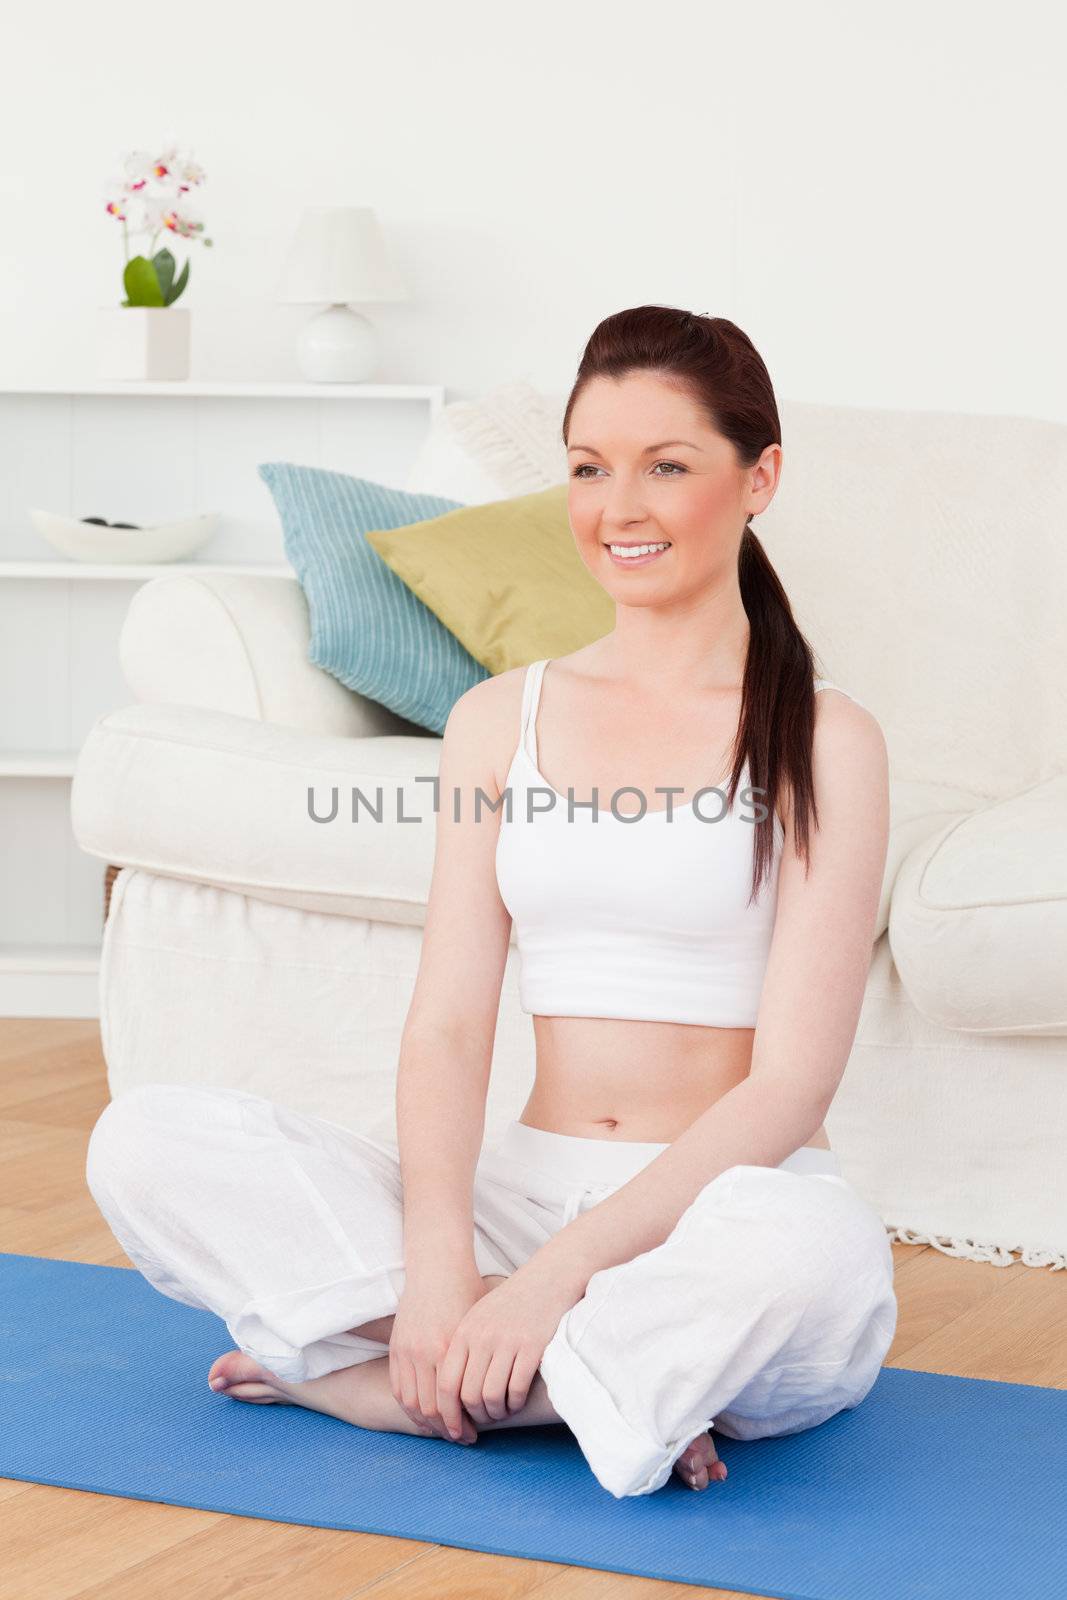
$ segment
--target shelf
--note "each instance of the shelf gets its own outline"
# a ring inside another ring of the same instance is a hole
[[[229,380],[215,381],[190,380],[180,381],[99,381],[89,379],[67,384],[52,381],[20,383],[0,380],[0,395],[52,395],[120,397],[164,397],[353,400],[427,400],[443,405],[444,387],[439,385],[322,383],[279,381],[254,382]]]
[[[0,561],[0,578],[61,579],[143,580],[163,575],[209,573],[296,578],[296,572],[287,564],[268,564],[200,562],[188,561],[132,564],[124,563],[90,563],[58,559],[41,561]]]
[[[6,916],[0,947],[0,1017],[89,1017],[99,1015],[102,922],[104,863],[87,864],[72,833],[71,798],[77,791],[80,749],[63,748],[98,718],[130,703],[119,647],[129,608],[153,579],[176,581],[160,594],[182,595],[181,578],[223,591],[261,588],[269,612],[284,593],[297,605],[300,580],[286,556],[276,513],[255,468],[266,459],[299,462],[399,484],[450,394],[443,386],[424,383],[325,383],[192,379],[175,382],[104,381],[79,359],[45,368],[4,361],[0,351],[0,482],[6,510],[0,550],[0,654],[6,666],[7,728],[0,746],[0,802],[7,827],[7,853],[0,867],[0,897]],[[151,562],[146,547],[131,542],[121,562],[71,559],[34,531],[25,507],[66,504],[73,513],[99,508],[132,521],[150,521],[149,511],[168,482],[187,505],[219,508],[229,531],[179,559]],[[198,605],[191,604],[190,630],[198,627]],[[127,508],[107,509],[119,493]],[[39,897],[46,892],[51,903],[43,916]],[[32,744],[36,738],[57,741],[51,748]],[[198,647],[191,630],[182,647]]]
[[[73,775],[78,755],[77,751],[23,750],[0,752],[0,777],[29,777],[64,778]]]
[[[9,944],[0,944],[0,973],[95,973],[99,970],[100,950],[98,946]]]

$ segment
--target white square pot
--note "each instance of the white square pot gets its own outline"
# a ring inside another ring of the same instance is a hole
[[[108,306],[100,308],[98,314],[98,370],[100,378],[116,380],[181,380],[189,377],[190,313],[189,308]]]

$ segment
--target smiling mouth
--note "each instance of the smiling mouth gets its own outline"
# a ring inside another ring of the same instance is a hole
[[[664,554],[671,548],[671,541],[602,541],[603,545],[616,565],[636,565],[650,563]]]

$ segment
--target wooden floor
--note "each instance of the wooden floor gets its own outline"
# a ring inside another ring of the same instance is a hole
[[[25,1600],[183,1600],[202,1595],[218,1600],[350,1600],[477,1600],[536,1595],[537,1600],[640,1600],[690,1593],[725,1597],[732,1593],[541,1561],[509,1558],[412,1540],[297,1526],[0,1479],[0,1595]],[[84,1186],[84,1158],[88,1135],[108,1096],[96,1021],[0,1019],[0,1250],[110,1265],[129,1266]],[[889,1364],[955,1374],[1067,1388],[1067,1348],[1061,1335],[1067,1313],[1067,1273],[1016,1266],[1002,1268],[951,1259],[930,1248],[895,1246],[900,1321]]]

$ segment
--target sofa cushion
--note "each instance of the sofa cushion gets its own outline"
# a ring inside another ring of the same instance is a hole
[[[274,499],[282,525],[286,554],[306,595],[310,617],[309,660],[349,687],[419,726],[441,734],[454,701],[489,673],[367,543],[367,529],[391,529],[457,509],[457,503],[434,495],[418,495],[339,472],[282,462],[269,462],[257,468]]]
[[[897,879],[903,864],[920,844],[944,828],[946,824],[970,814],[981,802],[978,797],[964,790],[946,785],[899,779],[890,777],[890,820],[887,858],[874,938],[879,938],[888,928],[891,904]]]
[[[1067,774],[1060,774],[1028,788],[1009,799],[988,804],[941,827],[912,850],[901,866],[893,891],[888,929],[893,957],[910,1000],[926,1019],[952,1029],[984,1033],[1066,1035],[1067,1023]]]
[[[615,618],[615,602],[591,576],[577,552],[568,516],[566,484],[539,492],[452,511],[405,526],[367,533],[367,542],[461,642],[494,675],[538,659],[566,655],[611,631]]]

